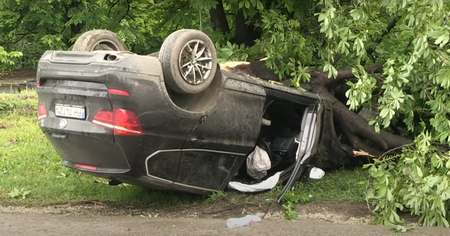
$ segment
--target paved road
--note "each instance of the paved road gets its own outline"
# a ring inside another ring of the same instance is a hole
[[[222,219],[205,219],[173,218],[169,219],[142,217],[120,216],[68,216],[48,214],[32,214],[0,213],[0,235],[16,236],[20,236],[24,235],[29,236],[72,236],[77,235],[87,236],[94,235],[123,236],[146,235],[239,235],[251,236],[254,235],[260,236],[265,235],[353,235],[358,236],[365,235],[369,236],[374,235],[396,235],[389,230],[391,227],[383,226],[348,224],[339,224],[322,221],[306,220],[307,221],[288,222],[281,219],[270,219],[244,227],[229,229],[226,226],[226,221]],[[434,228],[418,228],[413,232],[409,232],[397,235],[426,235],[445,236],[450,235],[450,229]]]

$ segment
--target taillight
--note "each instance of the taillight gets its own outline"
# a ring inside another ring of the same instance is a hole
[[[127,96],[131,95],[126,91],[124,90],[113,89],[108,89],[108,93],[111,94],[120,95]]]
[[[98,168],[94,166],[85,165],[81,164],[75,164],[75,167],[79,169],[81,169],[93,171],[97,171]]]
[[[143,132],[141,124],[138,118],[134,112],[128,110],[122,109],[113,109],[113,111],[99,111],[95,116],[92,122],[98,125],[109,128],[113,129],[115,135],[141,135]]]
[[[38,120],[39,120],[43,119],[47,117],[46,107],[42,104],[39,104],[38,107]]]
[[[138,118],[137,117],[134,112],[128,110],[120,109],[114,109],[114,134],[119,135],[128,135],[129,133],[139,135],[143,133],[141,125]]]
[[[113,112],[109,111],[98,111],[93,120],[92,123],[94,123],[98,125],[113,129],[114,128],[113,121],[114,117],[113,116]]]

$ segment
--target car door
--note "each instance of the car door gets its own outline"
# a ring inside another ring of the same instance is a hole
[[[229,78],[225,78],[224,89],[221,94],[214,109],[209,113],[201,117],[188,136],[182,152],[182,156],[175,184],[186,185],[209,190],[220,190],[225,188],[230,179],[235,175],[245,159],[246,155],[253,150],[260,131],[265,97],[265,92],[262,87],[242,81]]]

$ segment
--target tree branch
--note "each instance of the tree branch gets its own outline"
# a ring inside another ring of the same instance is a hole
[[[385,156],[392,152],[399,150],[407,146],[413,145],[415,143],[410,143],[402,145],[401,145],[391,149],[385,152],[377,158],[380,160],[383,160]]]
[[[36,32],[28,31],[28,33],[19,34],[17,35],[21,35],[18,39],[12,42],[12,44],[16,44],[26,37],[27,36],[34,34]]]
[[[385,30],[384,30],[382,34],[378,39],[374,40],[375,45],[376,44],[380,44],[385,36],[390,33],[391,30],[396,26],[398,19],[398,17],[396,17],[391,20],[391,21],[387,26]],[[376,50],[373,48],[371,48],[367,50],[367,54],[368,56],[372,55],[372,53]]]
[[[353,148],[359,149],[367,151],[372,154],[376,155],[380,155],[383,151],[389,148],[389,145],[387,141],[377,133],[375,131],[373,127],[368,125],[366,120],[357,114],[351,111],[349,111],[347,107],[333,96],[326,96],[330,99],[334,100],[333,105],[333,111],[335,114],[335,120],[340,126],[344,135],[346,136]],[[363,142],[362,139],[370,141],[373,144],[370,146]]]
[[[345,69],[341,70],[338,70],[338,73],[336,79],[332,80],[331,78],[327,83],[327,85],[334,85],[340,83],[341,83],[347,79],[355,78],[355,77],[352,72],[352,69]],[[365,71],[370,74],[382,72],[382,68],[381,65],[374,63],[376,64],[374,64],[367,66],[364,67]]]
[[[342,54],[340,53],[338,53],[334,55],[333,62],[331,63],[333,66],[337,65],[337,64],[342,57]]]
[[[111,6],[108,11],[108,15],[112,14],[111,13],[112,8],[113,8],[118,4],[120,0],[118,0],[114,2]]]

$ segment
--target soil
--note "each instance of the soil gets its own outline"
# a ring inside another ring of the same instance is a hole
[[[248,214],[257,215],[264,219],[284,219],[283,214],[284,210],[281,205],[276,203],[270,204],[231,204],[228,200],[223,200],[210,205],[197,203],[174,207],[170,206],[160,207],[142,207],[115,205],[111,205],[100,202],[88,201],[77,204],[68,204],[39,207],[13,206],[0,206],[0,212],[5,213],[38,214],[79,215],[113,216],[117,215],[138,216],[149,216],[167,218],[180,218],[217,219],[227,219],[233,217],[240,217]],[[356,224],[368,224],[372,216],[365,203],[352,203],[344,202],[342,203],[313,203],[302,205],[298,205],[297,211],[299,215],[299,219],[322,220],[335,223]]]
[[[3,72],[2,78],[5,79],[12,79],[24,77],[35,77],[36,75],[36,69],[17,69],[19,70],[7,71]]]
[[[280,235],[397,235],[392,232],[393,226],[378,226],[369,224],[371,214],[365,203],[312,203],[298,206],[297,210],[299,216],[297,221],[290,222],[283,218],[282,207],[278,204],[257,205],[253,204],[231,204],[227,201],[220,201],[211,205],[201,204],[192,204],[181,207],[141,208],[126,206],[114,206],[102,203],[88,202],[72,205],[61,205],[41,207],[0,206],[0,235],[64,235],[68,236],[77,235],[177,235]],[[244,216],[248,214],[253,214],[262,217],[261,223],[253,223],[249,226],[229,229],[225,226],[227,219]],[[406,228],[414,230],[405,234],[416,235],[449,235],[449,229],[439,228],[424,228],[410,225]]]

